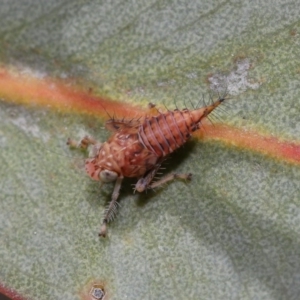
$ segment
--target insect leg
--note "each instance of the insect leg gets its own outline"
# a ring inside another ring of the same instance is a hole
[[[114,189],[112,196],[111,202],[110,202],[108,207],[107,208],[104,216],[99,234],[99,236],[106,237],[107,233],[107,224],[114,216],[116,212],[117,206],[117,201],[119,194],[120,189],[123,178],[124,177],[118,177],[115,184]]]
[[[135,190],[139,192],[142,192],[146,190],[153,179],[155,175],[159,169],[161,165],[162,164],[157,164],[146,176],[139,179],[135,186]]]
[[[101,147],[102,144],[91,137],[87,136],[86,136],[83,138],[78,142],[69,138],[68,139],[66,144],[73,148],[87,149],[89,145],[93,145],[89,152],[89,157],[91,157],[95,156],[98,151]]]
[[[83,138],[78,142],[69,138],[68,137],[67,143],[70,147],[77,148],[81,148],[86,149],[89,145],[93,145],[97,144],[97,141],[94,139],[88,136],[86,136]]]
[[[155,182],[152,182],[153,179],[155,175],[159,169],[161,165],[162,164],[159,164],[154,167],[155,168],[144,177],[139,179],[135,186],[135,190],[139,191],[137,192],[142,192],[146,190],[147,189],[155,188],[168,182],[174,179],[181,179],[190,180],[192,176],[192,174],[191,173],[185,174],[175,173],[171,173],[167,175]]]
[[[192,176],[192,174],[190,173],[170,173],[159,180],[150,184],[148,188],[155,188],[160,186],[166,183],[175,179],[191,180]]]

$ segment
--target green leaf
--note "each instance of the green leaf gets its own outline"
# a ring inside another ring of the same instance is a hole
[[[300,268],[300,167],[246,150],[235,148],[216,141],[204,142],[194,140],[174,154],[168,162],[166,171],[191,172],[194,178],[191,183],[174,182],[154,192],[139,195],[132,192],[131,179],[124,183],[120,198],[121,205],[118,217],[109,225],[109,238],[104,240],[97,237],[103,212],[112,192],[112,185],[101,187],[86,176],[81,166],[83,154],[69,150],[65,143],[68,137],[79,138],[88,133],[103,141],[109,136],[102,123],[94,118],[57,112],[35,107],[24,107],[4,101],[0,103],[1,194],[0,199],[0,281],[30,299],[79,299],[90,282],[100,282],[110,298],[118,299],[298,299]],[[216,84],[226,85],[231,96],[225,114],[221,109],[216,117],[226,123],[244,130],[252,130],[292,142],[299,142],[300,123],[299,58],[300,6],[295,2],[255,2],[149,1],[28,1],[2,1],[0,16],[0,56],[3,67],[13,66],[32,75],[74,79],[87,89],[92,86],[93,93],[130,103],[145,105],[150,101],[169,108],[182,107],[190,101],[195,104]]]

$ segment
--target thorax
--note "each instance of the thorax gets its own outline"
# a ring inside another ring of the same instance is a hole
[[[95,165],[95,169],[103,170],[104,169],[116,172],[123,177],[142,177],[146,172],[154,167],[159,159],[157,155],[145,148],[145,147],[140,141],[138,132],[127,134],[121,130],[113,134],[100,148],[93,159],[87,160],[87,163],[92,163]]]

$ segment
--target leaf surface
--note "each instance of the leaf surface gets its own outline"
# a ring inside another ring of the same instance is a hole
[[[50,109],[44,106],[21,106],[19,90],[12,90],[11,97],[4,94],[2,85],[0,108],[0,186],[0,279],[1,283],[30,299],[92,299],[89,293],[92,283],[101,283],[110,299],[298,299],[300,268],[300,171],[299,164],[246,148],[237,147],[221,141],[195,139],[174,154],[168,162],[166,171],[191,172],[194,178],[191,183],[175,182],[148,194],[133,194],[130,179],[124,183],[120,197],[121,207],[118,216],[109,226],[109,239],[101,240],[97,236],[103,212],[112,192],[112,186],[106,185],[101,188],[87,177],[82,168],[83,154],[69,150],[65,144],[68,137],[79,138],[87,133],[103,141],[109,137],[102,120],[93,116]],[[253,2],[191,1],[28,1],[2,1],[0,16],[0,57],[3,68],[16,70],[17,74],[43,79],[49,77],[78,86],[91,93],[132,105],[146,106],[149,101],[170,108],[189,106],[190,101],[195,104],[217,86],[226,86],[231,98],[226,106],[215,114],[214,123],[222,122],[243,132],[274,138],[276,142],[299,144],[300,121],[299,58],[300,6],[294,1],[257,3]],[[22,95],[26,103],[31,103],[31,96]],[[294,157],[299,159],[300,153],[295,152]]]

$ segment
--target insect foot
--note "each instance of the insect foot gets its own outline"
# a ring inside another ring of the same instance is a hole
[[[101,226],[100,231],[98,235],[100,236],[98,237],[103,237],[105,238],[107,234],[107,222],[105,221],[104,220]]]
[[[99,143],[91,137],[85,137],[78,143],[70,139],[66,142],[70,147],[85,148],[91,145],[93,150],[89,158],[85,160],[85,168],[88,175],[93,179],[104,183],[115,182],[114,188],[110,202],[104,214],[99,236],[103,237],[107,236],[107,224],[112,221],[116,213],[118,206],[118,198],[122,182],[124,177],[134,178],[138,178],[135,188],[136,191],[141,192],[159,187],[172,180],[176,179],[191,180],[192,174],[171,173],[154,182],[153,180],[166,157],[186,143],[194,131],[201,128],[203,120],[225,100],[225,97],[221,97],[209,105],[191,110],[186,109],[170,111],[163,113],[157,110],[156,116],[147,116],[143,118],[127,120],[123,119],[118,120],[113,118],[107,121],[105,125],[107,130],[111,131],[112,135],[105,143]]]
[[[93,139],[93,138],[86,136],[83,138],[78,142],[75,141],[69,138],[68,139],[66,144],[73,148],[79,148],[86,149],[89,145],[93,145],[97,144],[96,140]]]

